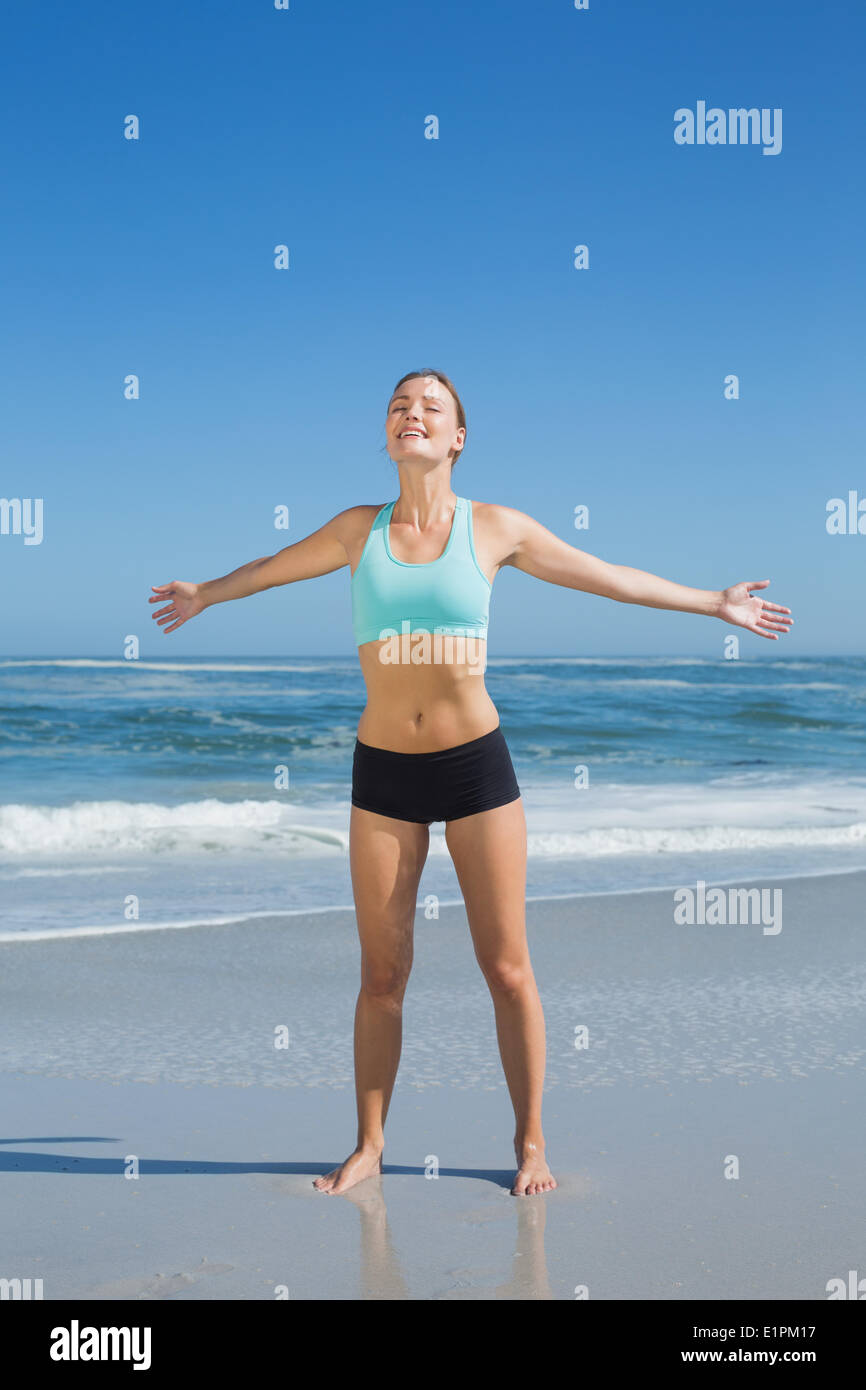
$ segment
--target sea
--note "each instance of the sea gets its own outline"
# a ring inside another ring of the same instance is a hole
[[[0,940],[175,928],[352,907],[348,852],[352,752],[365,692],[355,654],[344,657],[135,660],[104,658],[0,658]],[[527,898],[554,898],[710,883],[762,881],[866,868],[866,657],[729,660],[683,657],[491,657],[485,674],[521,787],[528,827]],[[440,823],[434,826],[418,897],[422,905],[461,901]]]

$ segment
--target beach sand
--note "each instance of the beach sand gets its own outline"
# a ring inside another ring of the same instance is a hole
[[[4,1104],[1,1278],[42,1279],[44,1299],[557,1299],[751,1299],[826,1299],[826,1282],[864,1267],[864,995],[863,907],[866,873],[775,881],[783,893],[783,930],[766,935],[760,925],[677,925],[671,890],[529,902],[530,947],[547,1020],[548,1072],[544,1114],[548,1156],[560,1187],[544,1197],[513,1198],[512,1114],[498,1057],[490,998],[475,962],[463,906],[442,906],[437,920],[417,915],[415,963],[404,1010],[404,1053],[388,1121],[384,1175],[339,1198],[316,1193],[311,1179],[339,1163],[353,1146],[352,1024],[359,958],[353,913],[340,911],[215,926],[0,944],[0,1058]],[[588,1047],[575,1049],[575,1029],[588,1029]],[[133,1156],[139,1176],[123,1176]]]

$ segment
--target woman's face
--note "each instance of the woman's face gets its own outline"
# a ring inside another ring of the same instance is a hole
[[[416,458],[431,462],[439,462],[447,459],[450,451],[462,448],[466,430],[457,424],[456,404],[449,390],[435,377],[423,376],[409,379],[401,384],[389,404],[386,428],[389,454],[396,462]]]

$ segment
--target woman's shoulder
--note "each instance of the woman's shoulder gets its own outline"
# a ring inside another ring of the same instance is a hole
[[[530,515],[505,504],[474,501],[470,503],[472,510],[472,522],[475,541],[491,565],[499,566],[508,563],[538,524]]]
[[[336,514],[332,519],[332,524],[342,528],[352,530],[365,525],[369,527],[372,521],[388,503],[366,504],[361,503],[350,507]]]
[[[468,505],[471,509],[474,523],[480,521],[486,528],[495,531],[510,532],[526,518],[526,514],[516,509],[500,503],[486,502],[473,499],[466,499]]]
[[[378,514],[387,503],[357,504],[337,513],[328,524],[338,536],[351,560],[352,555],[362,548],[371,530],[373,522]]]
[[[381,503],[371,504],[361,503],[346,509],[341,515],[349,517],[365,518],[370,516],[374,516],[388,504],[383,502]]]

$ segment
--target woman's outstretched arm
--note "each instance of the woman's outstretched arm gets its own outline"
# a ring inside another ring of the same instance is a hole
[[[728,624],[742,626],[759,635],[776,640],[779,633],[786,633],[791,626],[790,609],[751,595],[753,590],[765,588],[770,580],[742,581],[720,591],[687,587],[648,572],[621,565],[612,564],[568,544],[528,515],[508,507],[490,506],[486,510],[501,558],[499,564],[512,566],[547,582],[577,589],[626,603],[716,617]]]
[[[154,594],[148,600],[150,604],[167,603],[166,607],[154,611],[152,616],[165,633],[171,632],[206,608],[219,603],[248,596],[273,587],[330,573],[350,563],[347,547],[353,533],[374,508],[359,506],[338,514],[315,532],[272,555],[253,560],[222,577],[205,582],[173,581],[167,584],[151,586]]]

